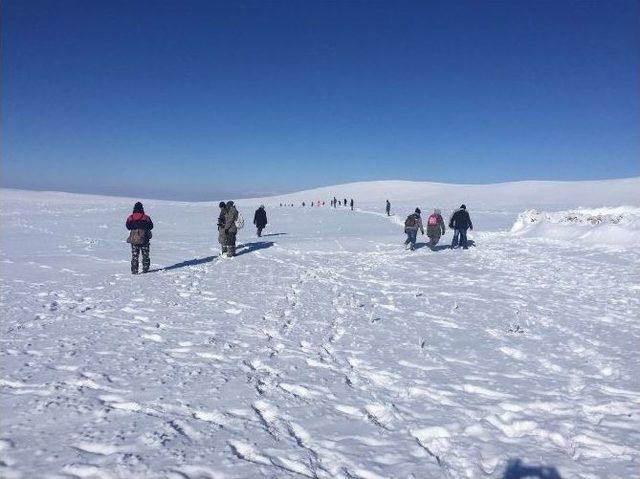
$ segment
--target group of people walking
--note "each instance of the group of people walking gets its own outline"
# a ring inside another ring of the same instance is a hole
[[[348,203],[347,198],[345,198],[342,200],[340,200],[335,197],[331,200],[331,206],[335,208],[338,206],[350,206],[351,211],[352,210],[354,209],[354,201],[352,197]]]
[[[467,230],[469,229],[473,230],[473,226],[469,214],[466,209],[466,205],[463,204],[453,212],[449,221],[449,226],[454,232],[451,247],[452,249],[460,246],[464,249],[468,249]],[[404,244],[412,250],[416,248],[417,234],[419,230],[424,235],[425,233],[420,208],[416,208],[414,212],[407,217],[404,224],[407,237]],[[445,225],[440,209],[434,209],[433,213],[427,218],[427,235],[429,238],[428,246],[433,249],[445,233]],[[388,216],[390,213],[390,204],[388,199],[386,209]]]
[[[335,197],[329,202],[331,207],[335,208],[339,206],[349,206],[352,211],[354,210],[354,200],[352,197],[349,201],[345,198],[342,200],[340,200]],[[325,201],[320,200],[316,201],[311,201],[310,206],[315,207],[325,206]],[[306,207],[307,204],[304,200],[301,204],[302,207]],[[292,204],[284,204],[280,203],[280,206],[288,206]]]
[[[148,273],[150,266],[150,241],[152,237],[153,222],[145,212],[141,202],[135,202],[132,214],[126,219],[126,228],[130,231],[127,241],[131,246],[131,274],[139,274],[140,258],[142,254],[142,273]],[[218,236],[222,254],[231,257],[236,256],[236,239],[238,231],[244,224],[244,220],[238,211],[233,201],[219,202],[220,211],[217,222]],[[467,229],[473,230],[473,225],[465,205],[463,204],[453,212],[449,221],[449,226],[454,232],[451,248],[456,248],[459,244],[463,249],[468,249]],[[416,244],[418,231],[425,234],[420,208],[416,208],[414,212],[407,217],[404,224],[406,236],[405,245],[414,251]],[[445,233],[445,224],[439,209],[435,209],[427,220],[427,235],[429,239],[428,247],[434,248]],[[262,237],[262,232],[268,223],[266,211],[263,204],[254,213],[253,222],[256,228],[257,237]],[[335,208],[339,205],[350,206],[352,211],[355,205],[352,198],[348,204],[346,197],[342,202],[334,197],[330,204]],[[387,199],[385,209],[387,216],[391,215],[391,204]]]

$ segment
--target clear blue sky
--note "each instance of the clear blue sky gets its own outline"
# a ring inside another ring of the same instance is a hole
[[[365,1],[268,1],[4,0],[2,11],[2,186],[104,193],[163,198],[202,199],[286,191],[359,180],[408,179],[463,183],[479,183],[529,179],[586,179],[640,176],[640,2],[636,1]]]

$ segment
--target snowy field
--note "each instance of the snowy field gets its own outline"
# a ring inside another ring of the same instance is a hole
[[[231,260],[218,257],[215,203],[143,202],[155,225],[151,248],[152,274],[131,276],[124,223],[135,199],[1,190],[1,380],[0,476],[31,478],[247,478],[258,477],[379,478],[640,478],[640,256],[638,232],[640,178],[587,183],[522,183],[482,186],[456,186],[396,182],[356,184],[281,197],[237,202],[248,224],[239,236],[240,254]],[[421,235],[416,252],[403,250],[402,220],[415,208],[441,208],[446,216],[465,201],[475,225],[470,250],[449,250],[450,230],[432,252]],[[250,225],[255,205],[266,204],[270,222],[263,238],[255,238]],[[327,206],[334,194],[356,200],[357,212]],[[301,200],[326,200],[325,208],[300,208]],[[382,215],[387,196],[397,216]],[[295,201],[296,207],[277,207],[280,201]]]

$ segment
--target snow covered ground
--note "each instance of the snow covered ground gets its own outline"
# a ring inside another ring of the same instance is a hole
[[[153,274],[130,276],[124,221],[134,203],[132,199],[1,190],[1,380],[0,476],[4,477],[151,478],[282,477],[522,478],[526,473],[565,478],[631,478],[640,476],[640,253],[635,242],[614,242],[604,233],[595,241],[528,231],[531,225],[510,231],[521,212],[535,208],[555,232],[567,212],[582,208],[627,206],[615,227],[631,232],[639,202],[640,178],[594,183],[524,183],[470,187],[396,182],[352,185],[282,197],[238,202],[248,224],[238,238],[243,247],[235,259],[218,258],[215,203],[144,202],[156,225],[151,248]],[[447,249],[449,230],[435,252],[422,245],[415,253],[403,250],[401,219],[415,207],[441,207],[446,215],[463,201],[469,206],[475,229],[471,236],[476,245],[467,251]],[[300,207],[298,202],[332,198],[334,194],[355,198],[358,210]],[[249,224],[255,204],[265,202],[270,223],[263,238],[255,238]],[[382,215],[385,197],[390,197],[396,217]],[[296,207],[273,207],[291,199]],[[599,228],[603,225],[579,224],[579,228]]]

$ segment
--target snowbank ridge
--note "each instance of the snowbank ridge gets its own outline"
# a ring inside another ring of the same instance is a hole
[[[540,211],[533,209],[522,212],[512,227],[511,232],[520,236],[535,237],[558,240],[578,241],[582,244],[624,246],[630,246],[640,241],[640,207],[622,206],[620,207],[607,207],[591,209],[579,209],[550,212]]]

